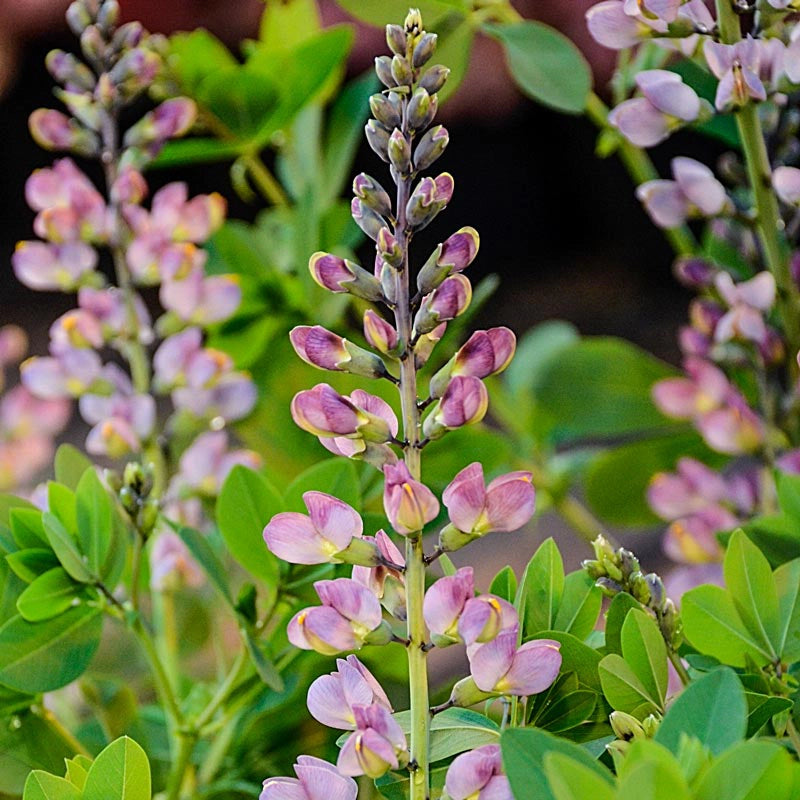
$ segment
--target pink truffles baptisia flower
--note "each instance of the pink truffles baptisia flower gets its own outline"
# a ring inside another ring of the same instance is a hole
[[[490,744],[459,755],[452,762],[446,774],[443,798],[447,800],[514,800],[507,777],[503,772],[500,745]]]
[[[259,800],[357,800],[358,786],[352,778],[344,776],[332,765],[316,757],[300,755],[294,768],[297,778],[281,777],[268,778],[264,781]]]

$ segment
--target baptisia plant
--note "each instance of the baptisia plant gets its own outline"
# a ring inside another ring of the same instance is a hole
[[[290,338],[299,358],[320,369],[344,372],[394,385],[399,395],[399,414],[383,399],[359,388],[346,397],[324,382],[297,394],[292,403],[293,420],[335,454],[367,462],[383,474],[383,508],[393,535],[382,529],[365,537],[363,520],[348,504],[328,494],[308,490],[303,497],[308,514],[292,512],[275,515],[264,528],[265,545],[276,555],[294,564],[352,564],[352,575],[314,583],[321,604],[298,611],[288,625],[288,637],[295,646],[330,656],[372,645],[407,649],[410,707],[401,724],[380,684],[354,654],[337,661],[337,671],[319,678],[307,693],[310,714],[326,725],[352,732],[343,741],[335,770],[303,755],[297,763],[297,779],[271,778],[264,782],[262,800],[320,797],[318,777],[332,772],[326,784],[342,798],[355,796],[354,776],[381,778],[388,772],[407,772],[410,799],[421,800],[430,796],[431,731],[438,713],[496,698],[524,698],[545,691],[558,676],[561,660],[559,641],[539,639],[522,643],[518,610],[507,600],[489,593],[476,596],[471,567],[454,572],[446,555],[493,531],[511,531],[523,526],[534,513],[534,490],[529,472],[514,472],[486,483],[480,463],[471,464],[456,475],[442,496],[450,521],[440,529],[438,544],[426,552],[424,533],[440,515],[440,500],[422,479],[422,453],[451,430],[483,420],[489,401],[483,379],[505,369],[514,354],[515,335],[505,327],[476,332],[431,379],[425,393],[420,373],[449,322],[467,310],[473,292],[465,272],[478,252],[478,233],[467,226],[450,235],[417,270],[411,247],[415,234],[430,224],[449,204],[455,184],[452,175],[423,176],[448,146],[448,131],[433,122],[448,69],[430,65],[438,37],[425,31],[419,11],[411,10],[403,25],[388,25],[385,36],[392,54],[376,58],[376,72],[385,89],[371,98],[366,134],[370,146],[389,167],[395,200],[373,177],[361,174],[353,182],[352,218],[376,244],[372,271],[330,253],[314,253],[308,266],[316,282],[333,293],[348,293],[375,305],[364,312],[365,349],[318,325],[294,328]],[[479,797],[512,798],[496,745],[479,748],[454,760],[447,774],[446,791],[451,800]],[[471,670],[444,705],[431,709],[427,660],[432,648],[466,644]],[[426,589],[430,566],[442,558],[448,573]]]
[[[147,208],[148,184],[141,173],[169,139],[186,134],[195,120],[194,102],[182,97],[166,100],[123,129],[120,121],[159,73],[164,42],[146,33],[138,23],[117,24],[118,4],[88,0],[71,5],[67,21],[81,41],[82,59],[57,49],[47,56],[47,67],[60,86],[55,92],[69,113],[43,108],[30,115],[30,130],[39,145],[101,163],[105,183],[99,189],[69,155],[33,173],[26,184],[26,199],[36,214],[33,228],[39,239],[19,242],[12,260],[16,277],[29,288],[42,291],[61,291],[77,295],[77,306],[60,317],[50,327],[50,356],[30,358],[20,366],[23,388],[42,401],[61,403],[77,398],[81,417],[91,427],[85,443],[88,454],[116,459],[140,458],[155,468],[152,502],[169,501],[178,515],[196,521],[200,498],[213,497],[234,463],[258,464],[256,454],[231,450],[224,426],[249,414],[257,395],[249,376],[236,370],[228,354],[203,346],[204,330],[232,316],[242,295],[232,276],[205,276],[206,253],[200,246],[219,228],[225,217],[225,200],[217,193],[190,198],[185,183],[171,183],[155,192]],[[160,435],[155,398],[169,397],[173,410]],[[163,312],[154,323],[141,292],[156,289]],[[113,266],[113,280],[107,279],[103,258]],[[171,461],[185,451],[176,471]]]

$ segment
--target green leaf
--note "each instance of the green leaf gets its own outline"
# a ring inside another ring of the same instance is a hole
[[[0,523],[10,528],[10,511],[14,508],[22,508],[32,510],[37,510],[35,506],[26,499],[7,493],[0,493]]]
[[[20,577],[18,577],[4,558],[0,557],[0,625],[18,614],[16,606],[17,600],[19,596],[24,590],[26,585]]]
[[[390,772],[375,781],[375,785],[378,789],[381,797],[387,800],[409,800],[409,775],[405,769],[402,773]],[[431,769],[430,774],[432,798],[440,798],[449,766]]]
[[[23,795],[23,800],[80,800],[81,796],[80,792],[72,783],[65,779],[42,771],[37,770],[30,773],[25,783]]]
[[[263,12],[260,25],[259,39],[266,48],[278,50],[291,48],[304,41],[320,29],[320,19],[315,0],[288,0],[288,2],[274,3],[267,3]]]
[[[777,646],[778,654],[782,661],[788,663],[793,663],[800,660],[800,559],[796,559],[777,568],[774,573],[774,579],[778,597],[780,621],[780,631]]]
[[[227,604],[232,608],[234,604],[232,599],[225,569],[217,557],[206,538],[203,534],[189,527],[183,527],[177,532],[196,561],[201,565],[213,584]]]
[[[59,616],[73,605],[82,589],[81,585],[72,580],[63,568],[56,567],[36,578],[23,592],[18,599],[17,606],[19,612],[26,621],[37,622]]]
[[[634,765],[630,770],[626,770],[619,784],[616,796],[617,800],[690,800],[691,796],[688,787],[677,763],[660,760],[642,760]]]
[[[559,752],[553,752],[545,755],[543,764],[551,792],[556,800],[583,800],[588,797],[597,800],[614,800],[614,793],[606,780],[589,767]]]
[[[791,708],[793,704],[791,699],[783,697],[778,697],[746,691],[745,693],[748,707],[748,713],[746,739],[755,736],[762,728],[768,722],[776,715],[786,711]]]
[[[583,748],[566,740],[536,729],[511,728],[504,731],[501,737],[501,748],[504,768],[515,798],[536,798],[536,800],[557,800],[551,789],[544,770],[544,760],[546,755],[552,753],[561,754],[591,770],[610,785],[612,784],[612,775]]]
[[[95,759],[88,773],[83,794],[83,800],[151,800],[151,779],[149,762],[143,749],[132,739],[126,736],[116,740],[106,747]]]
[[[169,140],[159,152],[152,164],[155,168],[168,168],[187,165],[209,163],[232,160],[239,156],[245,148],[245,143],[238,141],[222,141],[208,137],[197,137],[189,139]]]
[[[54,516],[58,518],[65,528],[72,534],[77,534],[77,510],[75,493],[67,487],[55,482],[51,481],[47,483],[48,493],[48,509]]]
[[[610,337],[593,337],[583,339],[561,351],[558,358],[549,362],[540,379],[535,399],[556,423],[554,434],[557,441],[566,442],[592,437],[615,437],[632,433],[651,432],[675,428],[675,422],[666,418],[655,408],[650,395],[652,385],[660,379],[676,376],[675,370],[627,341]]]
[[[79,480],[86,470],[92,467],[92,463],[82,451],[70,444],[64,443],[58,447],[55,455],[54,466],[55,480],[72,490],[76,490]]]
[[[21,548],[38,548],[49,545],[42,521],[42,512],[37,509],[14,508],[9,511],[10,528],[15,542]]]
[[[769,563],[762,553],[747,537],[742,530],[736,530],[730,538],[723,565],[726,586],[742,621],[754,640],[775,658],[780,647],[780,619],[776,584]]]
[[[580,640],[584,640],[594,629],[600,613],[602,602],[602,592],[595,584],[594,580],[583,570],[577,570],[567,575],[564,584],[564,589],[553,626],[557,630],[561,630],[570,633]]]
[[[747,726],[747,704],[743,687],[734,672],[727,668],[719,668],[689,685],[670,706],[655,736],[655,740],[677,755],[682,735],[694,736],[716,756],[744,738]]]
[[[250,573],[260,579],[271,588],[276,588],[279,577],[279,568],[277,560],[267,548],[263,539],[263,529],[274,515],[285,509],[281,496],[267,480],[257,473],[238,464],[230,473],[224,483],[216,504],[216,517],[220,532],[233,557]]]
[[[337,0],[338,4],[347,12],[357,19],[367,23],[381,28],[390,23],[402,25],[409,10],[409,4],[404,0]],[[421,11],[425,28],[430,31],[437,31],[435,23],[444,14],[448,13],[451,9],[451,5],[445,1],[439,2],[435,0],[423,0],[413,6]]]
[[[495,576],[492,581],[489,588],[489,593],[497,596],[513,604],[517,590],[517,581],[516,576],[512,567],[508,565],[500,570]]]
[[[6,562],[16,575],[28,583],[34,581],[37,577],[58,566],[59,562],[50,548],[27,548],[10,554],[5,557]]]
[[[800,476],[778,471],[775,476],[778,499],[778,504],[782,512],[796,521],[800,523]]]
[[[521,627],[523,640],[541,631],[553,629],[564,586],[564,577],[563,562],[557,546],[552,538],[548,538],[539,547],[527,565],[518,592],[517,607],[520,613]]]
[[[742,528],[748,537],[762,552],[774,568],[789,561],[800,557],[800,536],[798,536],[798,525],[797,521],[785,514],[756,517],[743,524]]]
[[[626,593],[619,593],[612,600],[606,614],[605,639],[605,649],[610,653],[622,654],[622,644],[621,635],[622,627],[630,609],[641,609],[641,605],[630,595]]]
[[[718,586],[702,585],[685,593],[681,601],[681,613],[686,637],[699,652],[713,656],[724,663],[736,667],[746,667],[746,657],[751,658],[757,664],[762,665],[772,661],[771,655],[749,632],[742,622],[730,594]]]
[[[102,614],[99,609],[85,606],[70,609],[58,617],[43,622],[31,623],[18,616],[12,618],[0,627],[0,683],[22,692],[47,692],[65,686],[81,675],[89,665],[99,645],[102,628]]]
[[[665,643],[652,617],[640,609],[632,609],[627,615],[621,631],[621,640],[623,656],[647,690],[649,696],[657,700],[659,707],[663,709],[668,683],[667,654]]]
[[[94,578],[78,548],[77,542],[58,517],[49,512],[45,512],[42,517],[48,541],[59,561],[72,578],[82,583],[90,583]]]
[[[788,753],[778,745],[762,741],[748,741],[737,745],[716,761],[703,776],[696,789],[695,797],[699,800],[741,800],[792,800],[797,797],[793,790],[794,777],[792,760]]]
[[[284,680],[271,660],[267,657],[262,648],[248,629],[242,628],[241,633],[243,637],[245,645],[261,680],[271,689],[275,692],[282,693],[285,689]]]
[[[658,712],[662,705],[658,697],[648,689],[634,670],[622,657],[616,654],[611,654],[604,657],[600,662],[598,669],[604,695],[610,704],[615,710],[623,711],[642,719],[651,713]]]
[[[560,651],[562,658],[561,672],[566,673],[572,671],[576,674],[581,685],[592,689],[599,694],[602,690],[598,669],[601,659],[601,654],[581,641],[571,634],[560,631],[551,630],[541,632],[532,638],[543,638],[556,640],[561,644]]]
[[[82,791],[85,785],[88,769],[91,765],[90,759],[87,768],[77,758],[65,759],[66,763],[66,779],[70,781],[79,791]]]
[[[598,696],[596,692],[589,690],[579,690],[564,695],[549,704],[536,719],[536,727],[555,733],[562,733],[582,724],[590,718],[595,710],[597,704]]]
[[[302,496],[307,491],[320,491],[334,496],[353,507],[358,512],[361,508],[361,491],[356,469],[352,462],[336,458],[323,461],[311,467],[299,475],[288,487],[285,494],[285,510],[307,513]]]
[[[231,131],[240,139],[246,140],[256,137],[269,122],[278,105],[279,91],[273,78],[258,71],[244,69],[238,65],[209,75],[204,79],[199,89],[198,100]]]
[[[431,722],[431,740],[430,761],[435,762],[487,744],[498,744],[500,737],[500,729],[494,721],[475,711],[459,708],[450,708],[436,715]],[[392,715],[406,734],[411,733],[411,720],[410,711],[402,711]]]
[[[192,97],[196,96],[201,82],[207,75],[236,66],[237,61],[221,41],[204,29],[198,29],[189,33],[179,33],[169,38],[170,50],[168,58],[170,69],[181,85],[184,92]]]
[[[101,482],[94,468],[90,466],[80,478],[76,490],[76,511],[78,538],[81,551],[87,556],[89,570],[95,575],[104,579],[103,570],[107,560],[112,541],[113,511],[111,500],[106,489]]]
[[[591,461],[586,472],[584,486],[587,499],[592,510],[609,524],[640,527],[660,523],[647,502],[646,491],[653,476],[659,472],[672,470],[678,458],[690,456],[714,466],[722,463],[719,456],[712,453],[697,433],[685,427],[676,426],[660,435],[617,446],[601,453]]]
[[[509,68],[514,79],[523,93],[535,100],[565,113],[580,114],[585,110],[592,84],[592,74],[589,64],[575,44],[557,30],[538,22],[526,20],[518,23],[484,25],[482,30],[503,44]]]

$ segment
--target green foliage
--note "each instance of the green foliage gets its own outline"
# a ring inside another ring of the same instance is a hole
[[[517,23],[502,25],[485,25],[483,30],[503,45],[511,74],[521,90],[529,97],[562,112],[580,114],[585,110],[589,93],[592,87],[592,76],[590,66],[578,48],[565,36],[551,27],[535,21],[526,20]]]

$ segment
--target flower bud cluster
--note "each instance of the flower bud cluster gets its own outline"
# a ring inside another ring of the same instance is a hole
[[[119,11],[117,0],[75,0],[68,10],[69,25],[80,38],[83,59],[57,50],[47,57],[47,68],[62,87],[56,93],[70,114],[49,110],[34,111],[29,124],[35,139],[48,148],[100,159],[106,178],[105,196],[69,156],[33,173],[26,183],[26,199],[37,215],[33,227],[39,239],[18,244],[12,263],[18,279],[33,290],[77,292],[77,306],[52,323],[49,356],[29,359],[21,367],[22,384],[35,396],[52,402],[77,398],[82,419],[92,427],[85,443],[90,454],[116,459],[143,453],[154,445],[157,431],[155,394],[170,395],[176,411],[172,421],[189,420],[192,433],[219,428],[248,414],[256,400],[255,388],[248,375],[236,370],[229,356],[203,346],[203,328],[230,318],[241,301],[241,291],[233,276],[205,276],[206,253],[199,247],[223,224],[226,202],[216,193],[189,198],[185,184],[171,183],[155,193],[149,209],[143,204],[149,189],[140,170],[169,139],[187,133],[195,119],[194,103],[184,97],[166,100],[121,132],[119,115],[147,89],[161,68],[163,41],[146,33],[138,23],[116,24]],[[203,463],[209,470],[205,475],[181,476],[169,490],[184,497],[188,486],[207,496],[208,483],[220,484],[213,457],[195,453],[194,471]],[[154,324],[137,288],[158,286],[163,313]],[[103,251],[112,256],[117,285],[109,284],[100,265]],[[118,355],[129,365],[130,373],[118,365]],[[253,455],[231,456],[252,464]],[[151,376],[150,351],[155,350]]]
[[[668,598],[661,578],[655,573],[642,574],[638,560],[632,552],[624,548],[614,550],[604,536],[599,536],[593,543],[595,559],[583,561],[582,566],[607,596],[612,597],[623,592],[629,594],[654,614],[662,635],[669,646],[674,650],[679,646],[682,640],[682,625],[678,611],[672,600]]]

